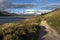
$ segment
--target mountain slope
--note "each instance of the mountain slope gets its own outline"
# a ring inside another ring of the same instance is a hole
[[[19,14],[11,13],[10,13],[6,11],[0,11],[0,16],[17,16]]]
[[[53,11],[48,13],[49,14],[42,15],[42,18],[46,20],[51,27],[54,28],[60,35],[60,8],[57,9]]]

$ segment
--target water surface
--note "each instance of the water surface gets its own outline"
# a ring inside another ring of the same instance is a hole
[[[26,18],[16,17],[0,17],[0,25],[2,23],[13,22],[20,20],[22,20]]]

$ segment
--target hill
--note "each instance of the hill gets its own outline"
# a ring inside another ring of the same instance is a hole
[[[19,13],[21,14],[15,13],[10,13],[6,11],[0,11],[0,16],[19,16],[23,17],[30,16],[35,16],[35,14],[29,14]]]
[[[53,28],[60,34],[60,8],[56,9],[46,14],[42,15],[42,18],[47,21],[49,25]]]
[[[6,11],[0,11],[0,16],[17,16],[19,14],[11,13],[10,13]]]

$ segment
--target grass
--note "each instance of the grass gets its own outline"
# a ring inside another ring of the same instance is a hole
[[[52,28],[54,28],[60,35],[60,9],[56,9],[58,10],[55,10],[47,14],[42,16],[48,23]]]
[[[0,39],[3,40],[37,40],[38,34],[38,29],[40,25],[40,20],[41,22],[40,16],[32,16],[34,17],[30,17],[24,20],[15,22],[11,23],[13,22],[1,24],[0,27]]]

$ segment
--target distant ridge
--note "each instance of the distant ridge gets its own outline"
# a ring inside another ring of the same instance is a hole
[[[36,14],[24,14],[12,13],[5,11],[0,11],[0,16],[34,16]]]
[[[54,9],[53,11],[46,13],[42,14],[42,16],[47,17],[55,15],[60,13],[60,8],[56,8],[58,9]]]
[[[0,11],[0,16],[17,16],[19,14],[11,13],[10,13],[6,11]]]

